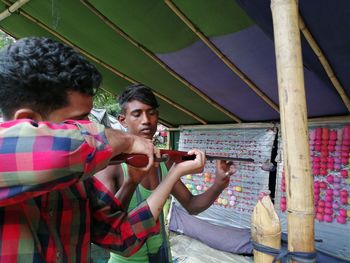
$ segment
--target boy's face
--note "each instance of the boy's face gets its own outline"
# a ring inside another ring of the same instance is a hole
[[[140,136],[144,138],[151,139],[157,130],[158,116],[158,110],[148,105],[136,100],[134,100],[126,104],[125,110],[125,114],[121,114],[118,118],[122,125],[127,128],[129,133]]]
[[[83,94],[77,91],[68,91],[68,100],[69,104],[62,108],[53,111],[43,120],[57,123],[61,122],[65,120],[88,120],[88,116],[93,106],[93,97],[89,95]]]

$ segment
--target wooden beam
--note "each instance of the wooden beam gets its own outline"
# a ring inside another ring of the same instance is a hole
[[[127,34],[107,17],[105,16],[90,3],[86,0],[80,0],[85,6],[105,23],[109,27],[120,36],[136,47],[160,66],[171,75],[196,94],[203,99],[209,104],[215,108],[222,112],[236,122],[240,123],[242,122],[239,117],[238,117],[217,103],[206,95],[196,87],[177,73],[161,60],[152,52],[131,37]]]
[[[320,125],[338,124],[342,123],[346,124],[350,123],[350,115],[346,115],[344,116],[331,116],[325,117],[309,118],[309,124],[315,125],[319,124]]]
[[[304,20],[303,19],[299,13],[299,27],[305,38],[319,60],[325,71],[328,77],[332,83],[334,87],[340,96],[348,111],[350,111],[350,100],[341,84],[335,74],[328,60],[322,51],[318,44],[305,24]]]
[[[98,64],[104,68],[107,69],[116,75],[134,84],[140,83],[126,75],[108,64],[104,62],[100,59],[84,50],[67,39],[60,34],[44,24],[42,22],[23,11],[18,11],[18,13],[26,18],[35,24],[47,31],[64,43],[75,48],[77,50],[82,54],[94,62]],[[171,102],[170,104],[174,107],[178,109],[203,124],[207,124],[207,122],[203,119],[192,112],[186,109],[180,105],[174,102],[170,99],[163,96],[159,97],[164,99],[166,98],[168,103]],[[4,0],[2,1],[9,6],[8,1]],[[160,94],[155,92],[155,94],[158,98]]]
[[[302,57],[300,35],[298,24],[298,6],[295,0],[271,0],[271,6],[273,22],[277,72],[280,108],[281,126],[283,146],[284,168],[286,179],[287,212],[288,234],[288,250],[298,252],[315,252],[314,239],[314,210],[313,187],[313,177],[311,173],[309,148],[308,139],[308,130],[307,115]]]
[[[279,113],[279,107],[262,91],[258,88],[256,84],[245,75],[237,66],[220,51],[220,49],[215,46],[213,42],[199,30],[185,14],[181,12],[177,6],[170,0],[165,0],[165,2],[174,13],[194,32],[209,48],[209,49],[213,51],[216,56],[226,64],[228,68],[229,68],[252,90],[272,108]]]

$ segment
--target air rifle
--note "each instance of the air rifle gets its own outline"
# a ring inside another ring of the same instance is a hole
[[[138,168],[147,166],[148,162],[148,157],[143,154],[121,154],[111,159],[110,164],[119,164],[124,162],[127,164]],[[160,152],[161,157],[159,158],[155,157],[154,160],[156,162],[165,162],[170,160],[176,163],[178,163],[189,160],[194,160],[196,156],[194,155],[188,155],[186,151],[165,150],[161,149]],[[254,159],[250,158],[227,157],[223,156],[205,155],[207,160],[222,160],[234,162],[254,162]]]

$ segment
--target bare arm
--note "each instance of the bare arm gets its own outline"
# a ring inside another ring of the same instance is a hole
[[[192,161],[186,161],[175,165],[169,170],[168,174],[161,183],[147,199],[147,202],[154,217],[154,218],[158,218],[159,215],[163,208],[163,206],[171,191],[174,185],[179,179],[182,176],[189,173],[197,173],[202,171],[204,167],[205,161],[205,157],[204,153],[198,150],[194,150],[189,152],[189,154],[196,154],[196,159]]]
[[[216,176],[214,184],[205,192],[201,194],[194,196],[180,180],[176,183],[172,191],[173,195],[190,214],[197,214],[209,208],[216,199],[221,193],[228,185],[230,177],[235,171],[231,163],[227,163],[224,161],[217,161],[216,166]]]
[[[124,178],[123,171],[121,165],[109,165],[107,168],[94,175],[105,185],[111,193],[115,194],[115,196],[121,203],[124,211],[127,211],[133,194],[137,187],[138,183],[133,181],[132,177],[128,176]]]

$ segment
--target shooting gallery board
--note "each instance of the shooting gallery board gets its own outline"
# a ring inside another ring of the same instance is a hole
[[[311,168],[312,174],[314,178],[314,185],[313,190],[315,205],[315,238],[323,242],[316,242],[316,247],[324,252],[350,261],[350,199],[349,195],[350,191],[349,163],[350,139],[350,125],[340,124],[332,124],[330,125],[309,125],[309,141]],[[277,180],[275,198],[275,208],[281,220],[283,232],[287,232],[287,207],[285,179],[285,175],[283,167],[283,147],[280,135],[278,141],[277,172]]]
[[[269,172],[261,169],[262,165],[270,162],[272,150],[276,132],[272,125],[270,127],[256,128],[249,129],[245,128],[216,129],[198,130],[183,129],[180,135],[179,146],[179,150],[186,151],[195,148],[203,150],[209,155],[224,156],[244,158],[253,158],[254,162],[250,163],[246,162],[234,162],[237,172],[231,177],[229,185],[221,194],[210,208],[198,215],[198,217],[215,224],[239,227],[244,228],[250,228],[251,214],[261,191],[268,189],[269,179]],[[183,182],[193,195],[197,195],[204,192],[214,183],[215,177],[215,162],[208,161],[203,174],[193,174],[182,177]]]

